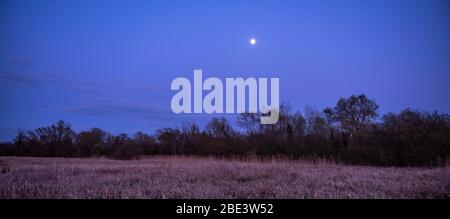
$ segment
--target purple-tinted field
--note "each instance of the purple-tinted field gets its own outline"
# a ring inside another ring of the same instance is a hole
[[[0,157],[0,198],[441,198],[450,197],[450,168],[387,168],[356,166],[345,166],[323,163],[317,165],[305,162],[284,161],[280,162],[230,161],[187,157],[183,158],[175,158],[159,157],[128,161],[108,160],[110,159],[38,158]]]

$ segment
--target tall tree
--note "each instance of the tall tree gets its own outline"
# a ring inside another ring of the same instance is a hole
[[[368,124],[372,122],[378,115],[377,110],[378,112],[379,105],[373,99],[369,99],[364,95],[353,95],[348,98],[341,98],[337,103],[335,107],[331,108],[325,108],[324,112],[328,119],[338,122],[344,130],[351,133],[355,133],[366,128]]]
[[[49,146],[49,156],[70,156],[72,153],[73,147],[72,149],[73,144],[76,134],[71,128],[70,124],[60,120],[54,124],[48,127],[44,127],[36,129],[36,133],[39,137],[40,143]]]

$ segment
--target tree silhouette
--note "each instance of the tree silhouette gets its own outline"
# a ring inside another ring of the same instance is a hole
[[[450,116],[446,114],[406,109],[399,113],[387,113],[376,123],[378,105],[364,95],[354,95],[347,98],[341,98],[333,108],[327,108],[322,111],[307,106],[303,113],[299,112],[292,113],[289,106],[285,104],[280,105],[278,124],[261,125],[257,114],[242,114],[238,116],[237,123],[245,132],[235,131],[226,118],[212,118],[203,130],[193,122],[186,122],[179,128],[164,128],[157,130],[154,136],[138,131],[131,139],[127,134],[113,135],[98,128],[82,131],[77,134],[71,128],[70,124],[60,120],[53,125],[26,132],[19,130],[12,142],[0,143],[0,155],[27,156],[48,156],[79,157],[106,156],[117,159],[130,159],[137,158],[141,155],[181,155],[232,156],[284,156],[314,160],[331,159],[339,163],[385,166],[432,166],[445,165],[450,153]]]
[[[374,100],[369,99],[364,95],[353,95],[348,98],[342,98],[339,100],[334,108],[326,108],[324,111],[325,115],[332,121],[339,122],[342,128],[347,131],[353,134],[363,129],[379,115],[377,113],[379,106]]]

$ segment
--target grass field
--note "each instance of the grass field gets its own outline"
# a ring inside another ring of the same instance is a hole
[[[255,160],[239,161],[232,161],[203,158],[185,157],[157,157],[126,161],[114,160],[103,158],[82,159],[72,158],[38,158],[16,157],[0,157],[0,198],[371,198],[450,198],[450,167],[430,168],[388,168],[357,166],[341,166],[324,162],[317,164],[290,161],[260,162]]]

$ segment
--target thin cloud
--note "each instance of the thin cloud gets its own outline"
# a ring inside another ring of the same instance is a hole
[[[29,73],[31,74],[16,73],[5,71],[0,71],[0,82],[5,83],[11,83],[27,85],[33,86],[37,86],[54,85],[62,81],[63,79],[60,75],[56,74],[49,73],[47,74],[40,74],[38,75]]]

